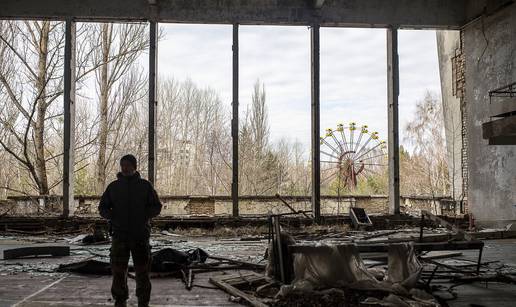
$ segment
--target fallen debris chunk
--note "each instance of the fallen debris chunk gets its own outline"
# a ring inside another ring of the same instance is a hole
[[[22,247],[7,249],[3,251],[3,259],[7,260],[8,259],[15,259],[25,257],[32,257],[51,256],[55,257],[66,256],[70,256],[70,250],[69,246],[61,246],[54,245],[50,246],[32,246]]]

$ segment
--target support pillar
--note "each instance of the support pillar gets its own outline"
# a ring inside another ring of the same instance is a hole
[[[232,53],[233,51],[232,66],[233,71],[232,78],[232,93],[233,97],[232,106],[232,120],[231,124],[232,146],[232,187],[231,191],[232,199],[232,209],[233,217],[239,217],[239,199],[238,201],[239,191],[238,181],[239,177],[239,96],[239,54],[238,33],[239,25],[235,23],[233,26],[233,38]]]
[[[154,186],[156,179],[156,156],[157,140],[156,136],[157,124],[156,120],[157,118],[157,63],[158,41],[158,23],[154,21],[149,21],[149,82],[148,80],[149,87],[148,96],[149,94],[148,115],[148,179]]]
[[[74,156],[75,134],[75,85],[76,71],[75,66],[76,56],[76,26],[74,21],[70,19],[65,21],[64,71],[63,75],[64,81],[64,123],[63,166],[63,217],[68,217],[70,213],[70,208],[74,202]]]
[[[320,38],[320,26],[317,24],[311,27],[311,104],[311,154],[312,176],[312,193],[311,197],[313,217],[316,222],[320,222]]]
[[[389,212],[396,215],[400,214],[400,189],[399,166],[399,126],[398,107],[399,85],[399,69],[397,27],[390,26],[387,30],[387,83],[388,95],[388,157],[389,179]]]

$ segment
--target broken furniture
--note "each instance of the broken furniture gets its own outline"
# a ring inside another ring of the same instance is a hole
[[[281,217],[285,216],[301,214],[305,215],[312,211],[296,211],[285,201],[284,203],[290,208],[292,212],[272,215],[269,215],[268,220],[268,231],[269,253],[269,265],[273,264],[272,269],[272,274],[275,278],[283,283],[288,283],[292,278],[291,262],[290,255],[288,251],[288,245],[294,243],[288,240],[287,237],[283,238],[286,234],[281,233]],[[278,193],[276,197],[280,197]],[[271,241],[273,247],[271,249]]]
[[[349,214],[354,228],[361,228],[371,226],[373,225],[369,217],[365,211],[365,209],[356,207],[350,207],[350,211]]]
[[[480,241],[451,241],[449,242],[439,242],[421,243],[417,242],[413,243],[414,249],[416,252],[431,251],[439,251],[462,250],[479,250],[479,254],[477,266],[477,273],[480,269],[482,253],[484,242]],[[375,244],[356,244],[357,248],[360,253],[369,253],[388,252],[390,244],[384,243],[379,243]],[[314,252],[315,249],[326,248],[323,246],[318,246],[303,244],[297,244],[289,246],[289,251],[294,254],[297,253],[307,253]]]

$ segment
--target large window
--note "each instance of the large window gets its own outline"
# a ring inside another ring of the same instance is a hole
[[[311,180],[309,163],[310,149],[310,77],[309,30],[305,27],[251,26],[240,26],[240,115],[240,195],[273,195],[277,193],[284,195],[307,195],[310,191]]]
[[[230,130],[232,90],[231,86],[232,74],[232,30],[232,26],[160,24],[160,38],[158,56],[159,77],[158,86],[158,139],[157,188],[162,194],[181,195],[231,195],[231,137]]]
[[[383,142],[387,141],[386,36],[384,29],[321,28],[321,195],[380,194],[387,194],[387,152]]]

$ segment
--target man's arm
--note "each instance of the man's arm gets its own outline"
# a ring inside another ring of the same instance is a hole
[[[148,218],[152,218],[157,216],[161,213],[162,205],[160,201],[156,191],[153,187],[149,182],[150,189],[148,205],[147,210],[147,214]]]
[[[112,219],[112,203],[109,194],[109,187],[108,187],[102,196],[99,204],[98,209],[99,212],[102,217],[109,220]]]

